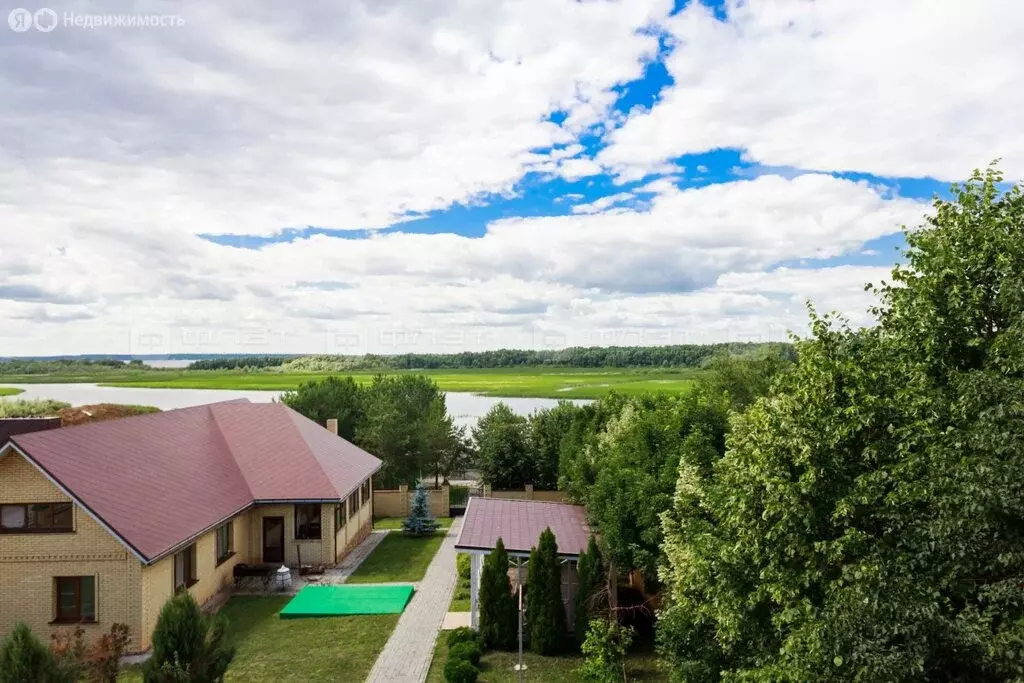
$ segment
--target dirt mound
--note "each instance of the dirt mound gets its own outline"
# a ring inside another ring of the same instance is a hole
[[[61,409],[58,413],[63,426],[69,426],[90,423],[148,413],[159,412],[158,408],[150,406],[111,404],[101,404],[87,405]]]

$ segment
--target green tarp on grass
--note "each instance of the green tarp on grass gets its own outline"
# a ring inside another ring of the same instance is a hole
[[[333,586],[305,586],[281,611],[279,617],[283,619],[372,614],[389,614],[402,613],[412,596],[414,588],[410,585],[335,585]]]

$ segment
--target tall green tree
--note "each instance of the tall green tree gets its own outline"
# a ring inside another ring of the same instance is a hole
[[[520,489],[535,480],[535,456],[530,442],[528,421],[525,417],[515,414],[507,404],[499,401],[477,423],[473,430],[473,436],[477,449],[477,463],[483,481],[496,489]]]
[[[146,683],[178,683],[185,680],[191,683],[220,683],[234,656],[234,648],[226,644],[225,631],[226,623],[223,617],[203,615],[193,597],[187,591],[176,594],[165,603],[159,614],[153,635],[152,657],[143,666],[143,678]]]
[[[602,598],[606,590],[603,558],[595,538],[591,536],[586,550],[579,556],[577,566],[577,586],[573,598],[574,635],[578,645],[582,646],[587,636],[590,622],[603,608]]]
[[[308,418],[322,425],[329,419],[338,419],[339,436],[354,442],[357,428],[362,422],[364,418],[363,396],[360,388],[350,376],[342,377],[331,376],[323,379],[300,384],[298,390],[282,393],[281,402]]]
[[[670,606],[659,616],[659,642],[677,680],[824,681],[1004,681],[1024,678],[1024,448],[1024,194],[1019,186],[1003,192],[999,174],[992,169],[953,189],[951,200],[936,200],[934,212],[919,229],[906,231],[905,263],[894,268],[893,281],[872,289],[879,297],[876,328],[853,330],[833,317],[812,315],[813,339],[798,344],[798,365],[778,378],[769,394],[733,420],[726,455],[706,469],[682,462],[672,510],[664,516],[666,562],[662,576],[669,586]]]
[[[534,484],[537,489],[546,490],[554,490],[558,488],[561,454],[565,437],[569,434],[583,409],[568,401],[559,401],[555,407],[534,412],[529,419],[529,441],[534,461]]]
[[[480,579],[479,600],[479,620],[481,637],[485,646],[499,649],[510,650],[517,645],[517,624],[518,610],[509,579],[509,558],[501,538],[499,538],[493,551],[485,557]]]
[[[364,419],[356,428],[356,443],[383,460],[385,464],[375,478],[381,488],[394,488],[401,484],[415,486],[429,469],[433,451],[452,427],[446,412],[443,394],[431,379],[422,375],[377,375],[364,390]]]
[[[544,655],[558,654],[564,647],[566,635],[566,614],[561,592],[561,566],[558,555],[557,543],[553,532],[548,528],[541,533],[537,546],[531,551],[528,568],[526,614],[529,625],[530,649],[534,652]]]

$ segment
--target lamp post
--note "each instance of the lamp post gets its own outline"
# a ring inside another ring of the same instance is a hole
[[[523,597],[522,562],[522,558],[517,558],[517,583],[518,605],[518,664],[514,667],[517,672],[518,682],[523,683],[523,678],[526,667],[523,661],[523,624],[524,620]]]

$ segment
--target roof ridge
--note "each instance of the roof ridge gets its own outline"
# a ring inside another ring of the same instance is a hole
[[[309,443],[304,436],[295,421],[296,416],[309,421],[321,428],[326,430],[326,428],[304,416],[283,403],[275,403],[275,405],[280,405],[285,411],[289,419],[289,423],[301,441],[305,445],[308,454],[332,489],[334,489],[339,501],[342,500],[342,492],[338,490],[329,474],[324,468],[319,459],[314,455]],[[335,438],[341,438],[335,434]]]
[[[216,432],[230,457],[232,463],[236,469],[248,492],[251,502],[255,502],[256,499],[253,493],[251,484],[246,476],[244,469],[239,465],[237,456],[229,441],[224,433],[223,429],[214,407],[224,403],[234,403],[234,401],[226,401],[212,404],[206,404],[205,407],[213,420]]]

